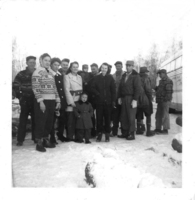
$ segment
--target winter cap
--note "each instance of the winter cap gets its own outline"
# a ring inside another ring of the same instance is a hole
[[[126,60],[126,65],[134,66],[134,61],[132,61],[128,60],[127,62]]]
[[[116,66],[118,64],[122,65],[122,62],[121,61],[117,61],[114,65]]]
[[[69,59],[65,58],[64,59],[63,58],[61,62],[65,62],[69,63],[71,61]]]
[[[148,72],[150,71],[146,68],[148,67],[140,67],[140,73],[143,73]]]
[[[31,59],[37,60],[35,59],[37,58],[33,56],[29,56],[27,57],[26,58],[26,62],[27,62]]]
[[[93,67],[93,66],[97,68],[98,68],[98,65],[95,63],[94,63],[89,66]]]
[[[157,74],[159,74],[163,73],[167,74],[167,71],[164,69],[162,69],[158,71]]]

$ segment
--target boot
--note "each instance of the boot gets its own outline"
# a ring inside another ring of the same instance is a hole
[[[161,129],[156,129],[158,128],[154,129],[154,130],[150,132],[153,132],[155,134],[160,134],[161,133]]]
[[[42,152],[46,152],[46,149],[44,147],[41,139],[37,139],[37,141],[36,150]]]
[[[50,143],[57,144],[58,144],[55,138],[56,137],[50,137]]]
[[[98,135],[96,141],[96,142],[100,142],[102,138],[102,133],[98,133]]]
[[[126,138],[128,135],[128,131],[126,130],[121,129],[122,135],[118,135],[118,138]]]
[[[138,123],[137,124],[137,128],[136,135],[143,135],[144,131],[143,130],[142,124]],[[144,127],[145,127],[145,126],[144,125]]]
[[[23,144],[23,142],[19,142],[18,140],[17,145],[18,146],[22,146]]]
[[[128,136],[125,138],[128,140],[135,140],[134,132],[130,132]]]
[[[109,133],[105,133],[105,142],[109,142],[110,141],[109,137]]]
[[[43,138],[43,146],[47,148],[55,148],[56,147],[55,144],[49,142],[48,138]]]
[[[85,144],[90,144],[92,142],[88,140],[87,141],[86,139]]]
[[[141,124],[140,127],[142,132],[145,132],[146,130],[145,124]]]
[[[151,124],[147,124],[147,129],[146,136],[151,137],[149,136],[154,136],[156,134],[153,132],[151,132],[150,128],[151,130]]]

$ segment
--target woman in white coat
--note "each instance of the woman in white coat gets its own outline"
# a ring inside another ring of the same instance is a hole
[[[81,76],[77,74],[79,65],[78,62],[72,62],[67,72],[67,75],[64,76],[64,82],[65,94],[67,102],[67,106],[68,105],[66,110],[67,116],[67,141],[73,141],[77,139],[75,132],[76,128],[75,130],[76,121],[75,116],[73,110],[74,107],[76,107],[75,103],[78,101],[79,101],[80,95],[82,93],[83,89],[82,84],[82,80]]]

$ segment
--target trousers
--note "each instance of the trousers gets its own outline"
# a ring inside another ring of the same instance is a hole
[[[109,104],[110,105],[104,104],[97,104],[96,107],[97,124],[97,131],[98,133],[102,132],[101,133],[105,130],[106,133],[110,133],[111,129],[111,105]]]
[[[166,130],[170,129],[170,123],[169,114],[169,110],[170,102],[161,102],[157,104],[157,109],[155,117],[156,121],[156,129],[161,129],[163,126],[163,129],[168,129]]]
[[[55,100],[44,100],[44,103],[46,108],[45,112],[42,112],[40,108],[40,105],[35,99],[34,103],[35,121],[35,138],[40,139],[44,138],[48,138],[49,135],[51,131],[53,126],[53,122],[55,109]]]
[[[85,141],[89,141],[89,140],[91,136],[90,133],[91,135],[91,129],[78,129],[76,130],[77,134],[77,138],[79,141],[83,141],[81,140],[85,139]]]
[[[31,123],[32,127],[31,125],[32,133],[32,140],[36,139],[35,138],[34,132],[35,126],[34,108],[34,100],[24,100],[20,102],[21,110],[19,121],[19,124],[17,137],[17,141],[22,142],[24,141],[26,134],[26,127],[28,119],[29,114],[31,117]]]
[[[135,120],[137,108],[132,108],[131,104],[133,99],[133,97],[131,96],[126,96],[122,98],[121,113],[121,126],[124,131],[129,132],[127,133],[134,132],[135,130]]]

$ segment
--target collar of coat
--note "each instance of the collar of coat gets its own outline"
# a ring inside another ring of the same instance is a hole
[[[83,104],[89,104],[89,102],[88,101],[84,102],[83,103],[80,99],[78,102],[78,104],[82,105]]]
[[[138,72],[133,69],[131,75],[130,73],[130,77],[132,75],[138,75]],[[127,74],[127,73],[126,71],[123,75],[124,78]]]
[[[82,80],[81,76],[77,74],[76,76],[72,74],[73,73],[70,73],[65,76],[68,76],[70,80],[75,82],[79,84],[80,85],[82,85]],[[75,78],[76,77],[76,80]]]

